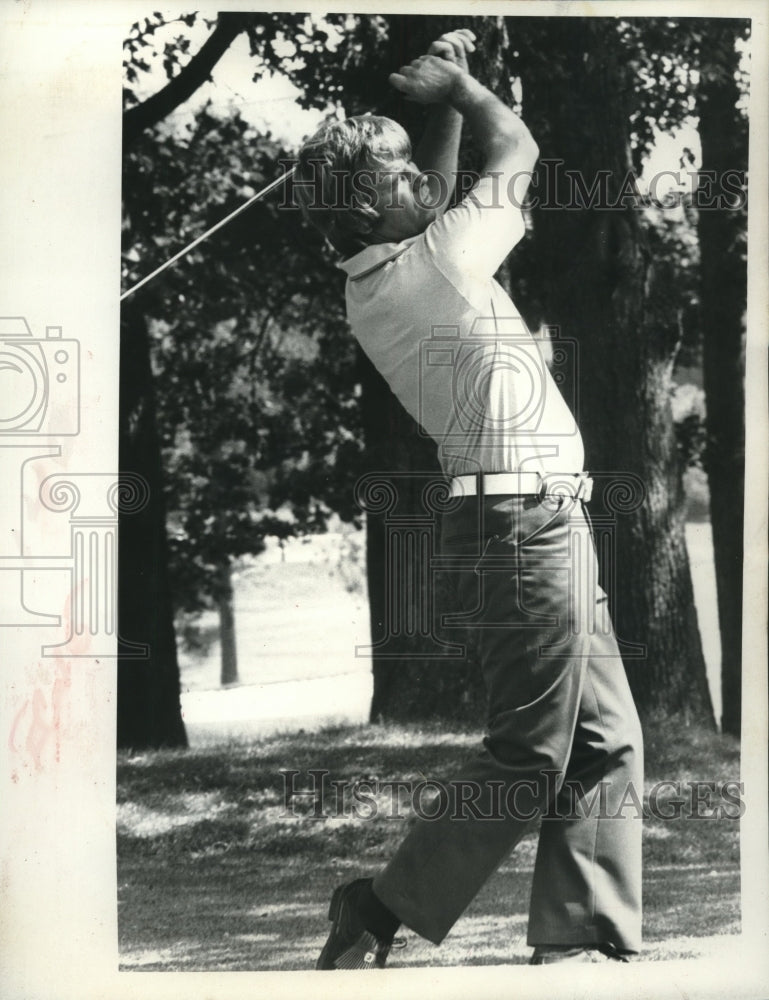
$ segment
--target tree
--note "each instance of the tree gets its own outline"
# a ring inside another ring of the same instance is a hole
[[[141,516],[119,517],[118,614],[121,637],[147,646],[147,659],[140,661],[118,656],[117,742],[120,747],[186,746],[187,741],[179,699],[179,672],[170,585],[163,482],[147,319],[135,299],[123,309],[121,317],[119,432],[119,467],[144,477],[150,486],[150,502]],[[131,87],[140,71],[149,68],[142,56],[157,28],[165,22],[160,14],[134,25],[125,45],[125,73],[128,84],[124,93],[124,152],[138,137],[143,129],[162,118],[188,95],[180,74],[170,95],[167,87],[163,99],[139,103]],[[186,76],[189,81],[199,71],[198,86],[225,48],[218,41]],[[166,73],[172,78],[186,47],[184,40],[166,46]],[[189,27],[197,19],[194,13],[183,18]]]
[[[524,111],[541,147],[531,260],[542,281],[541,287],[546,320],[578,344],[578,419],[585,439],[588,468],[625,480],[638,495],[627,514],[617,517],[613,566],[619,567],[606,589],[615,595],[612,610],[632,687],[641,711],[681,712],[706,719],[712,716],[684,538],[683,497],[670,401],[670,376],[680,334],[674,310],[666,309],[671,289],[662,268],[652,259],[633,175],[630,140],[630,116],[642,106],[634,84],[638,73],[616,22],[608,19],[555,19],[531,24],[539,39],[527,33],[515,65],[524,81]],[[558,54],[547,60],[547,84],[542,78],[543,52]],[[590,509],[606,516],[604,495]],[[600,192],[591,207],[589,191]]]
[[[122,317],[120,359],[120,401],[123,418],[119,427],[119,454],[121,471],[131,471],[143,476],[148,486],[151,501],[141,512],[119,517],[119,567],[118,618],[121,639],[149,645],[148,656],[143,658],[118,657],[118,682],[117,746],[135,748],[186,745],[186,735],[179,708],[179,676],[173,618],[173,606],[168,568],[168,554],[159,443],[157,436],[156,406],[149,363],[149,338],[145,316],[132,303],[124,309]]]
[[[713,19],[702,31],[699,63],[700,79],[697,93],[703,169],[700,182],[699,236],[701,252],[701,309],[707,437],[705,461],[709,481],[711,517],[715,557],[722,659],[723,730],[739,736],[741,716],[741,679],[744,463],[744,320],[747,287],[745,174],[747,165],[748,126],[740,102],[739,58],[734,40],[745,35],[748,22]],[[712,192],[714,178],[717,193],[725,176],[732,176],[736,193],[730,198]]]

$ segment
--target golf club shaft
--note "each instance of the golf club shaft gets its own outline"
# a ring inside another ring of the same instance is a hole
[[[152,272],[143,278],[135,285],[123,293],[120,297],[121,302],[131,295],[161,273],[180,259],[256,202],[287,181],[295,173],[296,167],[292,167],[255,194],[251,198],[213,226]]]

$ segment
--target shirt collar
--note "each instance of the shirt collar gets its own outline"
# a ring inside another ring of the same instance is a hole
[[[419,238],[419,234],[398,243],[371,244],[348,259],[338,262],[337,266],[348,274],[350,279],[355,280],[363,277],[397,257],[411,246],[414,241]]]

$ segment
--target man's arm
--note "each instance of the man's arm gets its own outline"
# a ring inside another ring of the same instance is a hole
[[[444,188],[445,202],[439,208],[446,208],[455,187],[463,114],[446,102],[432,106],[426,126],[414,154],[414,162],[423,171],[433,171],[442,175],[446,183]],[[452,63],[464,72],[468,71],[467,55],[475,50],[474,33],[466,28],[444,34],[431,45],[427,53]]]
[[[516,204],[521,207],[540,151],[527,126],[517,115],[485,87],[467,73],[457,76],[447,102],[465,117],[483,157],[483,174],[515,178],[513,193]]]
[[[527,127],[515,113],[459,65],[433,55],[425,55],[390,76],[390,83],[410,99],[425,104],[444,103],[465,118],[483,157],[485,175],[497,174],[509,178],[517,175],[513,195],[519,207],[522,203],[539,150]]]
[[[439,104],[432,109],[424,131],[414,154],[414,161],[421,171],[430,171],[440,175],[446,180],[441,192],[445,196],[439,207],[442,211],[450,200],[455,187],[458,164],[458,156],[463,118],[460,112],[446,104]]]
[[[504,259],[525,234],[526,227],[521,209],[538,153],[538,148],[527,127],[516,114],[486,88],[454,64],[427,54],[390,76],[390,83],[410,99],[426,104],[445,102],[466,119],[483,159],[483,173],[474,188],[461,202],[430,225],[424,234],[427,244],[439,268],[468,296],[481,293],[474,285],[475,279],[492,277]]]

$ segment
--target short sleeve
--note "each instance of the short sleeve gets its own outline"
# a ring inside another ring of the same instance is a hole
[[[452,282],[461,277],[489,281],[513,248],[525,234],[525,223],[521,209],[508,194],[507,183],[510,178],[504,174],[484,175],[460,203],[446,212],[428,227],[425,233],[425,240],[437,266]]]

